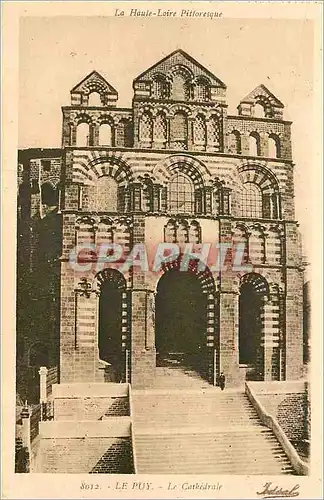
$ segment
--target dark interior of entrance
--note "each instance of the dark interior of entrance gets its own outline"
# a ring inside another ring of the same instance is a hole
[[[194,369],[203,375],[205,370],[206,360],[206,294],[202,293],[201,287],[197,277],[194,273],[172,270],[165,273],[159,281],[156,300],[156,336],[157,366],[163,366],[167,363],[177,363]]]
[[[122,350],[121,329],[122,307],[122,292],[116,283],[111,281],[106,281],[102,284],[99,305],[99,357],[110,364],[106,370],[111,380],[117,382],[121,381],[122,375]]]
[[[258,378],[258,367],[260,354],[261,334],[261,315],[262,295],[257,293],[253,284],[251,283],[243,283],[240,290],[239,311],[239,363],[248,365],[253,369],[250,375],[254,378]]]

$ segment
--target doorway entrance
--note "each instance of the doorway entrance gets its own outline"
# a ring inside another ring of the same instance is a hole
[[[101,278],[100,288],[99,309],[99,331],[98,336],[99,358],[108,364],[105,371],[107,381],[118,382],[122,382],[124,375],[124,352],[122,340],[122,294],[125,287],[124,278],[118,271],[112,270],[104,270],[102,275],[98,276]]]
[[[206,378],[206,346],[207,310],[207,295],[203,293],[199,279],[194,273],[172,269],[164,273],[158,284],[156,300],[156,337],[157,367],[167,367],[189,372],[194,372],[201,377]]]
[[[246,366],[246,378],[249,380],[264,380],[264,348],[263,343],[264,327],[263,316],[265,299],[268,297],[269,291],[268,285],[266,281],[262,276],[255,273],[250,273],[242,277],[240,289],[239,308],[239,361],[240,365]]]

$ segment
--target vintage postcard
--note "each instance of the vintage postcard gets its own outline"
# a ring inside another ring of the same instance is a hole
[[[322,498],[322,224],[322,2],[10,2],[3,3],[3,115],[2,172],[3,185],[2,376],[2,462],[3,468],[2,499],[58,498]]]

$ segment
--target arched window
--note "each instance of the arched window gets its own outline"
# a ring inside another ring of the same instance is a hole
[[[259,118],[264,118],[265,116],[265,110],[263,105],[259,103],[256,103],[254,107],[254,117]]]
[[[89,145],[90,128],[88,123],[82,122],[77,125],[76,138],[76,145],[79,147],[84,147]]]
[[[201,230],[198,222],[194,221],[190,224],[189,231],[189,242],[195,244],[197,244],[201,242]]]
[[[175,114],[171,122],[171,137],[172,141],[178,141],[183,142],[187,141],[187,137],[188,133],[187,128],[187,117],[185,113],[180,111],[180,112],[175,113]]]
[[[154,130],[153,134],[154,138],[154,142],[160,143],[164,148],[165,143],[167,139],[167,124],[166,119],[164,113],[160,112],[159,112],[155,118],[154,123]]]
[[[150,113],[146,112],[141,116],[139,124],[139,138],[140,142],[142,142],[144,146],[150,146],[152,142],[153,128],[152,118]]]
[[[194,143],[198,145],[205,145],[206,143],[206,128],[205,117],[201,115],[198,115],[195,120],[194,122],[193,129]]]
[[[176,224],[174,220],[169,220],[164,229],[164,241],[167,243],[175,243],[176,241]]]
[[[153,97],[160,99],[168,98],[169,96],[169,87],[168,83],[165,78],[161,75],[159,75],[154,77],[153,82]]]
[[[177,232],[177,241],[179,244],[183,244],[188,242],[188,227],[186,222],[180,222],[178,223]]]
[[[102,106],[101,97],[99,93],[97,92],[91,92],[89,96],[88,102],[88,106],[92,106],[97,107]]]
[[[243,186],[241,198],[241,214],[243,217],[258,218],[262,218],[263,214],[262,209],[262,193],[258,185],[252,182],[245,182]]]
[[[117,200],[118,186],[116,181],[112,178],[108,176],[101,176],[97,181],[96,206],[98,211],[117,212]]]
[[[194,186],[190,179],[185,175],[181,173],[176,173],[172,178],[168,186],[168,196],[169,208],[170,212],[175,213],[193,213],[195,207]]]
[[[254,132],[252,132],[249,137],[249,154],[252,156],[260,156],[261,154],[261,148],[260,137],[258,133]]]
[[[280,158],[281,154],[280,149],[280,141],[278,136],[274,134],[270,134],[268,140],[268,156],[271,158]]]
[[[209,87],[207,83],[203,80],[198,80],[194,88],[194,98],[196,101],[205,102],[209,100]]]
[[[172,84],[172,98],[175,100],[181,101],[185,101],[187,99],[188,95],[188,88],[185,77],[179,73],[175,73],[173,77]]]
[[[99,130],[99,145],[106,146],[111,146],[113,145],[112,136],[112,127],[109,123],[104,123],[100,125]]]
[[[241,135],[239,131],[235,130],[229,134],[228,139],[228,148],[230,153],[235,154],[241,154],[242,150],[241,147]]]

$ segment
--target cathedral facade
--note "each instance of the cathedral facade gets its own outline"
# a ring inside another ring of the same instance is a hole
[[[117,107],[118,92],[95,70],[72,89],[70,106],[63,106],[62,147],[57,149],[19,151],[17,350],[17,370],[40,365],[58,366],[60,382],[96,382],[113,381],[130,382],[134,387],[144,388],[153,386],[157,368],[168,363],[192,367],[211,385],[223,371],[228,385],[237,386],[248,380],[297,380],[303,373],[303,272],[300,239],[294,211],[294,169],[291,146],[291,122],[284,120],[284,105],[263,85],[258,86],[238,103],[238,115],[227,114],[226,85],[184,51],[177,50],[138,76],[133,83],[134,94],[131,108]],[[200,265],[193,257],[185,269],[180,265],[188,244],[197,255],[204,245],[227,248],[230,263],[238,245],[244,248],[241,268],[237,270],[231,266]],[[180,251],[175,261],[167,258],[159,270],[130,263],[128,257],[135,248],[145,248],[149,260],[161,243],[178,246]],[[124,252],[112,262],[97,263],[101,248],[110,249],[113,244]],[[89,251],[80,259],[79,248]]]

